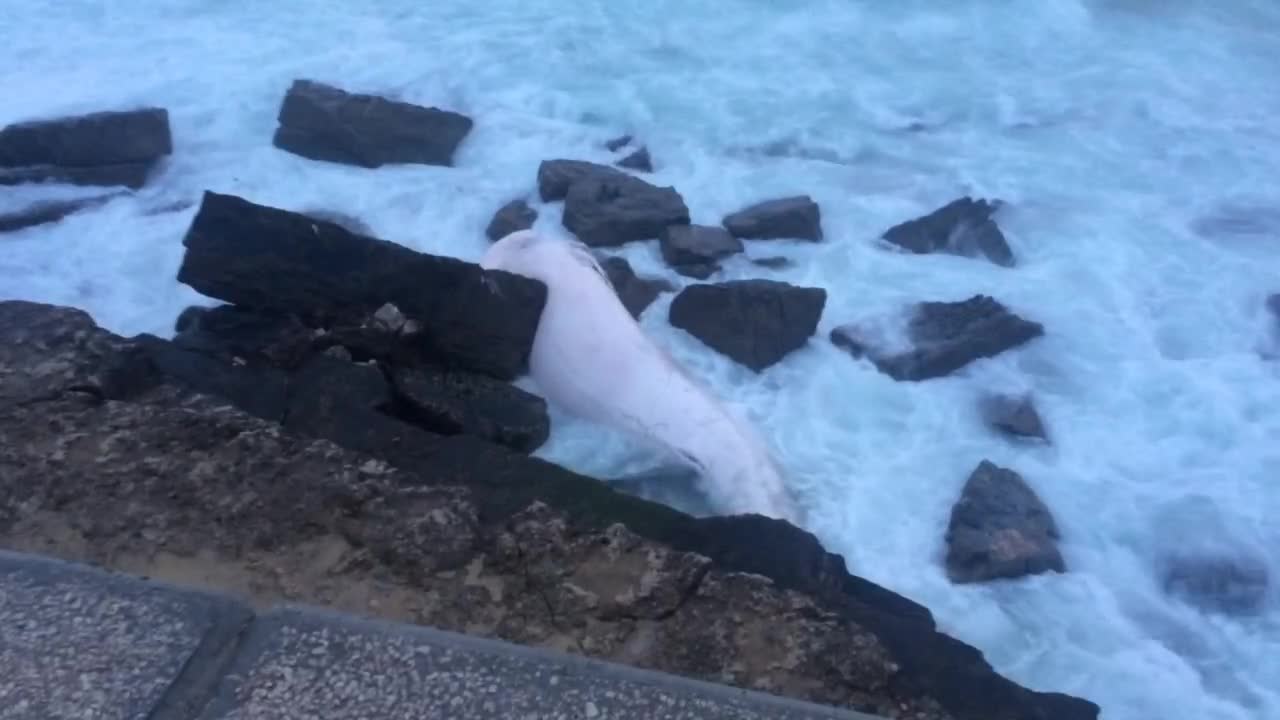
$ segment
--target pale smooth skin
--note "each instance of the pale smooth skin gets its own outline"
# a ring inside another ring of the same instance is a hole
[[[546,283],[548,296],[535,337],[529,363],[530,375],[545,398],[571,414],[610,426],[669,453],[698,470],[704,490],[721,513],[755,513],[799,523],[799,512],[766,445],[748,424],[720,402],[645,334],[618,298],[607,277],[588,249],[580,243],[543,237],[528,229],[505,236],[490,247],[479,264],[482,268],[504,270]]]

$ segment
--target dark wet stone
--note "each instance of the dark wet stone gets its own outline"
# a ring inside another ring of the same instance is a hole
[[[806,195],[773,199],[756,203],[726,216],[723,220],[724,227],[735,237],[749,239],[796,239],[819,241],[823,238],[819,205]]]
[[[625,258],[619,257],[607,257],[600,261],[617,295],[634,318],[638,319],[645,309],[656,300],[662,292],[674,292],[676,288],[673,284],[662,278],[642,278],[638,276]]]
[[[704,280],[720,268],[718,261],[744,250],[743,243],[721,227],[697,225],[675,225],[665,228],[660,237],[660,247],[662,255],[667,264],[681,274]]]
[[[1066,572],[1065,564],[1056,543],[1059,536],[1054,519],[1048,509],[1018,473],[983,460],[971,474],[952,510],[946,537],[947,550],[946,565],[948,576],[956,584],[1015,578],[1051,571]]]
[[[923,302],[915,304],[906,330],[912,349],[897,352],[887,348],[865,327],[857,323],[846,324],[831,330],[830,340],[857,358],[866,355],[880,371],[899,381],[917,381],[946,376],[979,359],[992,357],[1026,343],[1044,334],[1042,324],[1023,319],[989,296],[977,295],[962,302]]]
[[[981,255],[997,265],[1011,267],[1015,265],[1013,253],[992,215],[1000,207],[1000,203],[973,199],[966,196],[951,202],[927,215],[897,225],[884,232],[883,238],[897,247],[918,254],[942,252],[969,257]]]
[[[611,152],[615,152],[630,144],[634,138],[630,135],[624,135],[605,142],[604,147]]]
[[[72,214],[103,205],[120,194],[112,194],[103,196],[37,203],[7,214],[0,214],[0,232],[9,232],[59,221]]]
[[[173,150],[168,112],[165,108],[149,107],[124,111],[107,111],[15,123],[0,129],[0,185],[50,181],[82,185],[143,187],[156,164]]]
[[[419,253],[392,242],[350,233],[340,226],[277,208],[256,204],[235,196],[206,192],[183,242],[186,249],[177,279],[207,296],[245,307],[295,315],[312,327],[329,327],[343,318],[366,318],[390,302],[422,331],[402,336],[403,343],[427,364],[445,365],[511,380],[523,371],[546,296],[545,284],[502,271],[488,273],[501,290],[495,293],[483,280],[479,266],[456,258]]]
[[[537,219],[537,211],[532,208],[522,199],[515,199],[505,204],[497,210],[487,227],[485,232],[488,239],[495,242],[511,233],[531,228]]]
[[[630,242],[656,238],[670,225],[688,224],[690,212],[679,193],[673,187],[659,187],[629,175],[606,176],[599,174],[590,174],[573,182],[565,198],[562,224],[585,244],[594,247],[618,246]]]
[[[1161,581],[1165,592],[1184,601],[1209,611],[1231,615],[1254,615],[1266,606],[1270,585],[1268,568],[1264,558],[1240,551],[1234,553],[1224,548],[1217,551],[1195,551],[1177,552],[1165,560]]]
[[[617,165],[621,167],[642,172],[653,172],[652,161],[647,147],[640,147],[640,148],[618,161]]]
[[[1041,419],[1032,399],[1029,395],[1019,396],[993,394],[981,398],[980,409],[986,422],[995,429],[1009,435],[1047,440],[1047,434]]]
[[[423,428],[441,435],[467,434],[524,452],[533,452],[549,438],[550,424],[546,401],[509,383],[470,373],[444,371],[426,367],[401,369],[393,372],[393,384],[398,396],[397,416]]]
[[[606,178],[629,177],[625,172],[612,167],[587,161],[563,159],[541,161],[537,173],[537,181],[540,197],[545,203],[565,199],[571,186],[578,181],[588,177],[602,177]]]
[[[683,289],[672,302],[669,314],[670,325],[685,330],[713,349],[758,372],[780,361],[790,353],[804,346],[815,331],[825,306],[827,295],[823,288],[801,287],[773,280],[751,279],[709,284],[694,284]]]
[[[755,265],[771,269],[783,269],[791,266],[791,262],[788,258],[779,256],[771,256],[773,257],[754,258],[750,260]]]
[[[474,122],[465,115],[432,107],[424,107],[369,94],[353,93],[328,85],[299,78],[293,82],[285,96],[278,114],[278,127],[272,142],[276,147],[309,159],[373,168],[388,164],[417,164],[452,166],[455,151],[472,129]]]

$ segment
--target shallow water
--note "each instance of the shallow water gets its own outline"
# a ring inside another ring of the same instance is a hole
[[[1155,570],[1162,553],[1205,535],[1263,556],[1273,578],[1280,574],[1280,375],[1263,299],[1280,288],[1280,91],[1280,5],[1270,1],[1074,0],[873,3],[841,0],[671,2],[322,2],[157,0],[149,3],[0,1],[0,123],[144,103],[169,107],[178,150],[150,189],[62,222],[0,237],[0,296],[82,306],[114,332],[167,334],[185,304],[206,301],[174,280],[193,208],[152,213],[211,189],[290,209],[326,208],[359,217],[375,234],[418,249],[476,260],[486,245],[482,230],[498,204],[532,191],[538,161],[562,156],[609,161],[599,142],[628,131],[644,139],[656,160],[655,182],[679,188],[697,221],[711,223],[750,201],[806,192],[821,204],[826,243],[750,242],[750,256],[789,255],[793,268],[767,272],[739,258],[727,265],[726,277],[765,276],[827,288],[830,297],[816,338],[780,364],[757,376],[666,325],[667,294],[642,319],[658,340],[754,419],[776,449],[811,515],[810,528],[856,572],[930,606],[944,629],[981,648],[998,670],[1031,687],[1079,694],[1100,704],[1107,718],[1280,718],[1280,616],[1274,594],[1264,614],[1244,619],[1205,614],[1161,594]],[[280,97],[296,76],[458,110],[478,120],[452,168],[390,167],[370,171],[308,161],[270,147]],[[944,380],[898,384],[824,341],[833,326],[894,311],[914,299],[956,300],[986,292],[1048,329],[1043,339]],[[980,586],[952,587],[940,564],[947,515],[968,473],[983,457],[1020,471],[1056,514],[1069,573]],[[896,255],[874,247],[875,235],[967,192],[1011,203],[1000,221],[1019,261],[1014,270],[959,257]],[[558,415],[545,456],[605,477],[641,471],[655,461],[614,435]],[[986,390],[1034,391],[1054,445],[1009,444],[982,427],[975,399]],[[96,194],[83,188],[0,188],[0,214],[36,199]],[[654,242],[622,251],[642,273],[663,270]],[[558,205],[537,204],[540,230],[561,234]]]

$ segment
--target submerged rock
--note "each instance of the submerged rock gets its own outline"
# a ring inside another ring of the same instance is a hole
[[[272,142],[275,147],[306,158],[374,169],[389,164],[417,164],[452,166],[455,151],[472,129],[474,121],[460,113],[402,102],[371,94],[352,93],[326,84],[304,79],[294,81],[286,93],[278,114],[278,126]]]
[[[808,195],[801,195],[774,199],[756,203],[723,217],[722,225],[735,237],[749,239],[799,239],[819,242],[823,237],[820,208]]]
[[[982,255],[995,264],[1011,268],[1016,264],[1013,254],[1001,230],[992,217],[1001,204],[966,196],[951,202],[929,214],[892,227],[883,234],[883,239],[904,250],[918,254],[942,252],[969,257]]]
[[[638,319],[645,309],[656,300],[662,292],[675,292],[675,286],[663,278],[640,278],[625,258],[615,256],[602,259],[601,264],[618,296],[633,317]]]
[[[720,268],[718,261],[745,250],[743,243],[721,227],[698,225],[673,225],[664,229],[660,238],[660,251],[666,263],[680,274],[704,280]]]
[[[919,302],[912,307],[905,334],[910,349],[896,348],[880,339],[864,325],[852,323],[831,330],[830,340],[856,357],[867,356],[880,371],[899,381],[918,381],[946,376],[979,359],[992,357],[1044,335],[1042,324],[1021,318],[996,300],[986,295],[976,295],[961,302]]]
[[[756,516],[695,518],[609,489],[605,484],[468,434],[439,437],[376,411],[383,396],[373,366],[329,358],[309,359],[283,424],[243,412],[239,401],[201,392],[161,368],[127,395],[110,392],[105,377],[147,370],[138,342],[111,335],[73,308],[0,301],[0,502],[0,544],[170,579],[197,573],[214,587],[250,593],[258,603],[300,602],[546,647],[557,647],[624,663],[881,714],[940,720],[1040,718],[1094,720],[1100,710],[1093,703],[1061,694],[1028,690],[995,673],[976,649],[937,631],[927,608],[847,572],[842,558],[825,551],[813,535],[782,521]],[[204,355],[225,373],[247,368]],[[380,416],[389,424],[372,430],[366,421]],[[141,345],[173,345],[152,338]]]
[[[1018,473],[983,460],[971,474],[964,486],[959,500],[953,507],[946,536],[947,551],[946,562],[948,577],[955,583],[968,583],[1000,579],[1010,579],[1049,571],[1066,572],[1065,564],[1056,544],[1059,534],[1051,513]]]
[[[660,187],[629,175],[606,176],[599,174],[589,174],[571,183],[564,200],[563,225],[585,244],[594,247],[618,246],[630,242],[658,237],[669,226],[690,223],[689,211],[681,195],[673,187]]]
[[[1047,441],[1048,437],[1041,419],[1032,398],[1028,395],[1018,396],[999,394],[992,394],[983,397],[980,401],[980,409],[986,421],[992,428],[1012,436],[1041,439]]]
[[[815,331],[825,306],[827,295],[823,288],[801,287],[774,280],[750,279],[687,286],[677,295],[670,306],[669,321],[673,326],[685,330],[713,349],[758,372],[780,361],[787,355],[804,346]]]
[[[611,152],[615,152],[630,144],[633,140],[632,135],[623,135],[605,142],[604,147]]]
[[[11,232],[35,226],[57,222],[71,215],[102,205],[121,195],[119,194],[105,195],[67,200],[51,201],[36,203],[7,214],[0,214],[0,232]]]
[[[505,204],[497,210],[487,227],[485,232],[488,239],[495,242],[512,233],[531,228],[538,217],[537,211],[532,208],[522,199],[515,199]]]
[[[154,167],[174,150],[167,108],[146,107],[124,111],[105,111],[15,123],[0,129],[0,185],[50,181],[80,185],[124,186],[136,189],[145,185]]]
[[[1163,589],[1172,596],[1211,612],[1233,615],[1251,615],[1259,613],[1266,605],[1270,587],[1268,567],[1264,558],[1245,552],[1232,553],[1224,548],[1216,552],[1206,551],[1175,552],[1164,559],[1161,578]]]
[[[652,160],[648,148],[643,146],[620,160],[616,164],[621,167],[642,172],[653,172]]]

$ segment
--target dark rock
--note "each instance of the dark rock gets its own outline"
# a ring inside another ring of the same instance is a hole
[[[40,202],[7,214],[0,214],[0,232],[10,232],[30,227],[59,221],[72,214],[104,204],[120,194],[111,194],[100,196],[69,200]]]
[[[778,362],[791,352],[802,347],[815,332],[825,306],[827,295],[825,289],[794,286],[788,283],[762,279],[750,279],[688,286],[677,295],[670,307],[669,322],[674,326],[685,330],[713,349],[758,372]]]
[[[773,257],[755,258],[750,260],[755,265],[772,269],[782,269],[790,266],[791,262],[788,258],[780,256],[771,256]]]
[[[408,368],[395,371],[392,375],[400,406],[395,415],[411,420],[414,424],[441,435],[467,434],[524,452],[533,452],[549,438],[550,424],[546,402],[543,398],[524,391],[509,383],[470,373],[440,371],[429,368]]]
[[[638,276],[624,257],[608,257],[601,260],[601,266],[605,271],[616,293],[633,317],[638,319],[645,309],[663,292],[674,292],[676,287],[663,278],[642,278]]]
[[[143,186],[151,170],[160,159],[170,154],[173,148],[168,112],[163,108],[150,107],[126,111],[105,111],[82,115],[15,123],[0,130],[0,185],[52,180],[80,185],[123,185],[134,189]]]
[[[493,292],[483,280],[479,266],[455,258],[422,254],[391,242],[353,234],[339,226],[285,210],[255,204],[235,196],[206,192],[184,240],[186,250],[177,279],[206,295],[247,308],[295,314],[311,327],[332,325],[336,318],[367,317],[389,301],[422,330],[403,339],[425,361],[512,379],[523,371],[546,296],[545,284],[506,272],[489,272],[500,292]]]
[[[617,162],[617,166],[642,172],[652,172],[653,168],[651,158],[647,147],[641,147]]]
[[[980,403],[980,409],[986,422],[995,429],[1010,435],[1047,440],[1047,435],[1040,417],[1032,399],[1029,395],[1017,396],[994,394],[983,397]]]
[[[237,364],[204,349],[193,349],[149,335],[142,335],[132,339],[133,344],[141,353],[147,364],[165,378],[194,392],[223,399],[250,414],[267,421],[282,422],[288,414],[290,389],[288,373],[278,368],[260,364]]]
[[[969,257],[981,255],[997,265],[1012,268],[1015,264],[1014,256],[1002,232],[991,215],[1000,207],[1000,203],[973,199],[966,196],[951,202],[929,214],[897,225],[886,231],[882,238],[900,248],[918,254],[942,252]]]
[[[576,648],[584,654],[845,707],[930,720],[1093,720],[1099,707],[1068,695],[1030,691],[997,674],[976,649],[938,631],[927,608],[848,572],[842,558],[826,551],[812,534],[779,520],[755,516],[694,518],[527,455],[466,435],[442,438],[396,422],[385,435],[360,431],[351,415],[362,408],[375,418],[384,396],[371,368],[322,357],[295,379],[284,428],[200,395],[179,392],[166,381],[130,401],[87,401],[81,393],[29,395],[35,386],[65,391],[94,382],[105,360],[131,344],[97,327],[80,311],[12,301],[0,305],[0,543],[167,578],[196,571],[267,606],[283,601],[330,606],[536,645]],[[323,430],[335,439],[320,440],[298,429]]]
[[[946,536],[947,551],[946,562],[948,576],[954,583],[968,583],[999,579],[1010,579],[1049,571],[1066,572],[1065,564],[1056,544],[1059,534],[1051,513],[1018,473],[982,460],[964,485],[959,501],[953,507]]]
[[[1165,593],[1208,611],[1231,615],[1251,615],[1259,613],[1266,605],[1269,589],[1269,573],[1264,558],[1244,553],[1234,554],[1224,548],[1216,552],[1195,551],[1175,553],[1165,560],[1161,578]]]
[[[807,194],[768,200],[754,204],[726,216],[721,223],[734,237],[750,239],[802,239],[816,242],[823,238],[819,207]]]
[[[615,152],[628,145],[632,142],[633,138],[631,135],[624,135],[605,142],[604,147],[611,152]]]
[[[545,202],[564,200],[573,184],[588,177],[602,177],[607,178],[630,177],[627,173],[609,166],[587,161],[564,159],[542,161],[538,167],[537,178],[540,198]]]
[[[217,357],[227,362],[274,366],[285,369],[296,368],[315,348],[316,333],[292,314],[265,310],[252,310],[232,305],[221,305],[213,307],[192,306],[182,312],[175,324],[176,333],[173,341],[178,347]]]
[[[692,225],[673,225],[664,229],[660,237],[660,247],[663,258],[673,269],[686,276],[704,279],[719,269],[719,260],[743,251],[744,247],[742,241],[734,237],[722,228],[714,226]]]
[[[47,164],[70,167],[79,167],[124,164],[149,161],[171,153],[173,148],[167,109],[162,108],[144,108],[130,111],[105,111],[82,115],[15,123],[0,129],[0,166],[17,167]]]
[[[452,166],[455,151],[473,127],[473,121],[465,115],[432,107],[424,107],[369,94],[352,93],[321,83],[300,79],[294,81],[284,97],[278,116],[279,125],[273,139],[275,147],[311,159],[375,169],[385,164],[417,164]]]
[[[537,212],[533,209],[522,199],[515,199],[502,206],[495,214],[486,228],[486,235],[490,240],[495,242],[511,233],[531,228],[537,219]]]
[[[994,357],[1044,334],[1042,324],[1023,319],[989,296],[977,295],[962,302],[920,302],[913,307],[906,334],[912,348],[901,352],[877,346],[881,343],[865,328],[857,324],[847,324],[831,330],[830,339],[834,344],[847,350],[855,357],[866,355],[880,371],[899,381],[918,381],[945,376],[978,359]]]
[[[618,246],[629,242],[657,238],[669,225],[688,224],[690,212],[679,193],[673,187],[659,187],[629,175],[610,177],[599,174],[591,174],[573,182],[566,196],[562,224],[586,245],[594,247]]]
[[[47,182],[83,186],[122,186],[137,190],[145,185],[158,161],[149,162],[79,167],[65,167],[53,165],[42,165],[19,168],[10,168],[0,167],[0,186]]]
[[[311,218],[339,225],[353,234],[371,236],[372,232],[367,224],[355,217],[339,212],[321,209],[312,209],[302,213]]]

